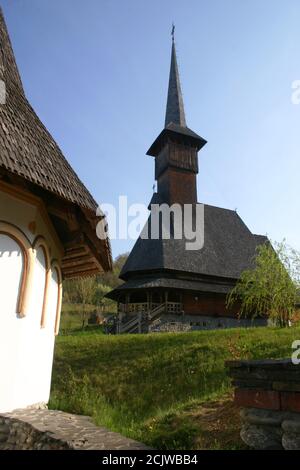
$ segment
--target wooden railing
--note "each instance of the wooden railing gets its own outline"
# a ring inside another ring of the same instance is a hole
[[[127,306],[127,313],[131,313],[146,312],[148,309],[148,304],[146,303],[128,303]]]
[[[160,314],[164,312],[165,308],[165,304],[157,304],[148,314],[148,321],[152,321],[155,318]]]
[[[139,314],[138,315],[134,315],[132,319],[131,319],[125,323],[120,322],[118,323],[117,332],[118,334],[136,332],[141,333],[142,320],[142,316],[143,315]]]
[[[182,303],[178,302],[167,302],[166,307],[166,312],[169,313],[181,313],[182,311]]]
[[[118,334],[127,333],[141,333],[144,325],[148,326],[152,321],[164,312],[177,314],[182,312],[182,304],[178,302],[166,302],[168,303],[156,304],[152,304],[152,309],[148,311],[148,304],[145,303],[127,304],[127,312],[134,313],[130,319],[130,315],[127,315],[125,321],[120,320],[118,323],[117,332]]]
[[[128,313],[126,314],[135,313],[146,312],[154,310],[157,306],[164,305],[165,307],[165,311],[168,313],[181,313],[182,309],[182,304],[179,302],[171,302],[167,301],[169,302],[159,303],[151,303],[150,306],[147,302],[141,303],[128,303],[127,305],[123,304],[119,306],[119,313]]]

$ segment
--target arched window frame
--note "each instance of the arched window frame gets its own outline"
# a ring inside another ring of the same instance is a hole
[[[48,246],[46,241],[44,237],[38,236],[34,241],[33,245],[34,255],[36,258],[37,249],[41,248],[44,254],[45,264],[45,282],[43,298],[43,302],[41,318],[40,324],[43,329],[46,323],[46,316],[48,301],[49,289],[51,278],[51,267],[50,254]]]
[[[21,318],[26,316],[28,310],[30,293],[31,291],[33,275],[34,263],[34,256],[30,241],[26,236],[19,228],[12,224],[0,220],[0,234],[6,235],[14,240],[22,250],[24,264],[22,274],[21,284],[19,290],[17,306],[17,313]]]
[[[60,319],[61,314],[62,298],[62,274],[60,266],[57,260],[53,260],[51,264],[51,268],[52,272],[56,270],[58,281],[58,293],[56,309],[55,323],[54,332],[55,335],[58,335],[59,331]]]

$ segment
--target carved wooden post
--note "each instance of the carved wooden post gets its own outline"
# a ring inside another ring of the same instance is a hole
[[[149,291],[147,291],[147,312],[148,314],[151,310],[151,295]]]
[[[139,312],[138,315],[138,332],[139,334],[142,333],[142,312]]]
[[[165,302],[165,311],[167,314],[168,310],[168,291],[165,291],[164,294],[165,300],[164,298]]]
[[[127,314],[129,310],[129,306],[128,306],[130,299],[130,294],[128,294],[130,293],[126,294],[125,299],[125,313]]]

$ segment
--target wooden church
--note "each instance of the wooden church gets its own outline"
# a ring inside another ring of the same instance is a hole
[[[204,246],[198,250],[186,250],[186,238],[177,239],[171,236],[169,240],[162,237],[145,239],[140,236],[134,246],[120,274],[123,284],[107,295],[118,302],[118,313],[117,332],[176,331],[253,325],[250,319],[238,319],[238,306],[230,311],[226,309],[226,295],[235,284],[243,271],[252,265],[257,245],[267,242],[267,237],[252,234],[235,211],[204,204]],[[157,182],[157,191],[153,196],[149,208],[153,210],[152,204],[184,205],[189,204],[195,208],[197,204],[197,191],[196,176],[198,172],[198,153],[207,142],[187,126],[178,70],[175,46],[173,35],[172,43],[171,62],[165,122],[165,126],[146,154],[153,157],[155,162],[155,178]],[[267,323],[263,317],[253,321],[258,325]]]
[[[97,204],[64,157],[57,145],[28,102],[21,81],[3,16],[0,10],[0,77],[1,93],[0,116],[0,375],[1,379],[0,394],[0,412],[47,403],[49,398],[55,335],[59,329],[63,279],[90,275],[111,269],[111,258],[109,242],[99,240],[96,236],[96,225],[99,220],[96,216]]]

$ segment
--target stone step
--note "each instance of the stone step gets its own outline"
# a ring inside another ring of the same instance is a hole
[[[46,450],[53,449],[57,450],[61,449],[86,450],[144,450],[149,448],[141,443],[125,437],[118,433],[112,432],[105,428],[94,425],[90,417],[71,414],[60,411],[44,409],[21,409],[10,413],[0,414],[0,450]]]

